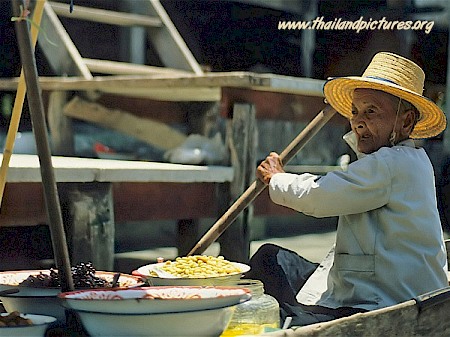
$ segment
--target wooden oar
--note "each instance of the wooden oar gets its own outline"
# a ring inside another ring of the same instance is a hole
[[[34,52],[32,45],[27,23],[25,20],[17,20],[15,23],[17,40],[27,89],[28,90],[27,99],[28,102],[40,165],[42,182],[44,191],[44,195],[55,258],[61,282],[62,291],[70,291],[74,290],[74,286],[72,277],[68,250],[58,193],[53,169],[42,97]],[[27,8],[22,0],[12,0],[13,14],[17,17],[23,14],[23,10]]]
[[[243,210],[250,205],[253,200],[265,189],[266,185],[257,178],[238,199],[233,204],[196,244],[188,254],[188,256],[203,253],[232,223]],[[334,115],[336,111],[332,107],[327,105],[302,131],[280,154],[280,158],[283,164],[284,165],[290,161],[309,141]]]

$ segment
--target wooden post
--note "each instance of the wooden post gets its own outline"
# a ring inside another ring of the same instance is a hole
[[[61,189],[63,197],[62,204],[62,208],[64,212],[64,218],[70,243],[70,253],[73,266],[74,265],[81,262],[92,262],[94,266],[97,270],[103,270],[112,271],[114,267],[114,252],[115,230],[113,208],[112,183],[72,183],[70,184],[61,184]]]
[[[234,169],[234,179],[229,185],[229,203],[222,211],[226,211],[232,202],[236,200],[252,182],[255,178],[256,158],[256,129],[255,110],[253,105],[249,104],[235,104],[233,108],[233,118],[228,122],[227,129],[227,143],[230,153],[230,162]],[[221,254],[229,260],[243,262],[248,262],[250,251],[250,224],[253,213],[253,206],[251,205],[237,217],[235,221],[222,235],[219,239],[221,246]]]
[[[51,135],[52,145],[54,155],[67,156],[74,156],[75,152],[74,142],[74,138],[71,119],[67,117],[63,114],[63,109],[67,102],[67,91],[52,91],[49,96],[48,117],[48,122]]]

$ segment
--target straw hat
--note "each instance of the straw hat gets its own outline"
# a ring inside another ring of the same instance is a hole
[[[424,85],[425,75],[422,69],[415,63],[405,58],[395,54],[386,52],[380,52],[375,55],[367,68],[361,77],[355,76],[340,77],[331,79],[326,82],[323,89],[326,100],[334,109],[346,118],[351,118],[353,91],[358,88],[363,88],[380,90],[401,98],[413,104],[418,110],[420,114],[420,118],[410,136],[412,138],[426,138],[433,137],[441,133],[446,128],[446,120],[445,115],[441,109],[433,102],[422,95]]]

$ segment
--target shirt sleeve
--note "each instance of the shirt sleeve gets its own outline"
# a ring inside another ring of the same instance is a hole
[[[338,216],[366,212],[386,205],[390,197],[392,175],[386,162],[383,157],[372,154],[364,157],[350,164],[346,172],[335,171],[322,176],[313,175],[308,173],[302,174],[280,173],[274,175],[269,184],[269,195],[274,203],[291,208],[308,215],[320,217]]]

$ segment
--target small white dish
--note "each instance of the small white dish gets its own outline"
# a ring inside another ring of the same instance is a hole
[[[0,327],[0,337],[44,337],[47,330],[50,324],[56,321],[56,318],[51,316],[31,314],[21,314],[20,316],[31,320],[33,324],[32,325],[18,326],[8,326]],[[7,316],[9,313],[1,313],[0,316]]]

